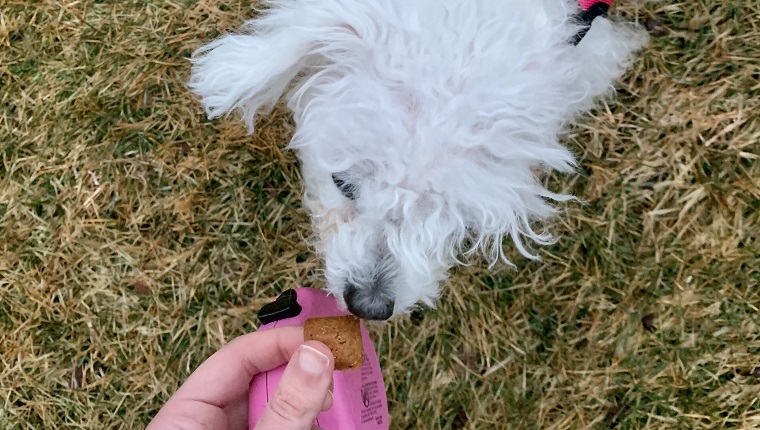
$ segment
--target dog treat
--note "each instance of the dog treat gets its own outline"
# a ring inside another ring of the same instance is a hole
[[[315,340],[324,343],[333,353],[335,360],[334,370],[349,370],[359,368],[363,363],[363,342],[359,318],[350,315],[346,316],[315,318],[307,319],[304,324],[304,340]]]

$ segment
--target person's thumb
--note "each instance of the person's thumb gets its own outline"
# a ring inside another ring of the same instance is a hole
[[[290,360],[284,372],[274,395],[267,406],[253,430],[310,430],[326,399],[331,385],[334,366],[334,358],[330,350],[322,343],[309,341],[299,347]]]

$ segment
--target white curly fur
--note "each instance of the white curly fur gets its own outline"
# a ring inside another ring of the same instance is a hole
[[[613,82],[623,73],[633,53],[645,43],[645,34],[633,26],[598,17],[581,43],[576,46],[569,42],[581,27],[574,17],[580,10],[575,0],[270,0],[260,17],[246,23],[241,33],[225,35],[201,48],[194,56],[190,85],[211,118],[238,110],[252,133],[257,113],[274,106],[284,94],[298,127],[291,144],[301,162],[305,186],[304,203],[311,214],[319,241],[317,248],[325,260],[328,290],[341,299],[350,284],[355,288],[353,311],[371,319],[390,304],[395,314],[406,313],[419,301],[432,307],[449,269],[474,251],[482,251],[492,264],[503,259],[503,238],[509,238],[525,257],[535,258],[525,240],[543,245],[552,243],[552,236],[533,227],[556,212],[551,203],[572,198],[545,190],[538,175],[547,170],[572,171],[575,157],[558,141],[565,125],[611,91]],[[333,173],[352,186],[358,198],[350,200],[333,184]]]

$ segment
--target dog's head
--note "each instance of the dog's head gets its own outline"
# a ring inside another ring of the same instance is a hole
[[[306,183],[306,204],[315,218],[314,224],[320,237],[320,248],[325,259],[328,284],[332,291],[344,298],[349,311],[368,319],[386,319],[394,313],[404,312],[420,301],[432,306],[441,281],[445,279],[449,269],[469,254],[481,250],[494,263],[502,256],[502,239],[509,236],[526,256],[534,257],[522,243],[525,236],[541,244],[551,243],[550,235],[534,231],[530,220],[544,219],[554,212],[548,200],[566,198],[551,193],[539,185],[532,167],[539,168],[542,161],[518,154],[495,154],[482,148],[460,146],[444,134],[432,133],[448,144],[441,148],[417,151],[407,149],[424,144],[402,140],[403,144],[364,141],[368,148],[385,148],[368,157],[367,151],[358,153],[355,162],[346,169],[331,174],[325,169],[322,180],[314,179]],[[570,165],[570,156],[558,147],[554,157],[557,164]],[[469,131],[472,141],[478,138],[480,131]],[[389,136],[378,132],[372,134],[375,138]]]
[[[573,160],[568,151],[555,142],[551,123],[541,127],[531,125],[528,117],[506,118],[493,111],[485,112],[473,104],[492,98],[487,89],[463,88],[456,94],[428,97],[389,87],[379,87],[370,92],[351,86],[335,93],[321,92],[312,96],[310,106],[302,111],[295,109],[299,123],[292,145],[300,154],[304,171],[305,205],[311,213],[323,256],[330,290],[344,298],[349,310],[364,318],[381,319],[406,311],[419,301],[432,306],[441,282],[450,268],[471,253],[482,250],[493,263],[502,257],[502,238],[509,237],[526,256],[532,257],[523,239],[545,244],[552,241],[548,234],[535,231],[530,222],[548,218],[554,211],[549,201],[566,199],[545,189],[539,181],[540,171],[550,167],[569,170]],[[462,105],[453,108],[445,100],[452,100]]]
[[[608,20],[599,20],[579,47],[568,42],[578,29],[570,17],[566,1],[542,1],[541,6],[515,1],[507,9],[499,2],[482,2],[478,7],[462,6],[461,2],[434,0],[426,3],[425,18],[420,20],[421,7],[399,2],[359,2],[347,10],[340,1],[321,0],[275,1],[268,13],[247,25],[253,34],[227,35],[201,49],[195,59],[191,85],[212,117],[239,108],[252,131],[258,109],[272,106],[285,91],[298,128],[291,144],[301,159],[305,186],[304,204],[310,210],[326,267],[328,289],[344,301],[351,313],[370,319],[386,319],[421,302],[432,306],[448,270],[472,252],[482,251],[493,264],[503,258],[502,243],[508,237],[526,257],[533,257],[527,243],[548,244],[553,238],[533,226],[555,213],[551,202],[570,198],[545,189],[539,174],[548,170],[571,171],[574,157],[557,141],[563,125],[605,91],[623,70],[626,58],[642,41],[635,33],[614,27]],[[397,5],[394,10],[381,10],[384,3]]]

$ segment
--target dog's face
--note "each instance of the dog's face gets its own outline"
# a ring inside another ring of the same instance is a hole
[[[344,202],[340,211],[346,214],[345,222],[322,231],[328,283],[333,291],[344,300],[349,310],[358,316],[369,319],[388,319],[393,313],[402,312],[421,300],[431,306],[438,290],[438,285],[455,260],[456,222],[449,217],[445,196],[423,183],[416,187],[407,180],[395,183],[379,179],[384,172],[367,165],[332,175],[335,187],[341,192]]]
[[[301,158],[304,171],[305,205],[312,215],[319,249],[324,257],[329,290],[344,301],[349,311],[366,319],[383,319],[407,311],[418,302],[432,306],[448,270],[473,251],[483,250],[493,263],[501,257],[502,238],[509,237],[529,256],[521,238],[548,244],[550,236],[535,232],[528,220],[544,219],[554,212],[547,200],[562,198],[544,189],[537,177],[544,166],[567,170],[573,158],[554,138],[556,123],[534,128],[530,125],[532,110],[508,118],[495,106],[503,106],[503,95],[482,84],[469,85],[455,76],[447,76],[451,89],[444,95],[435,95],[437,88],[385,85],[383,81],[352,67],[310,79],[308,90],[298,86],[301,96],[309,100],[308,106],[300,110],[297,98],[291,103],[298,125],[292,145]],[[333,82],[350,82],[329,92]],[[537,103],[536,110],[550,108]]]
[[[525,242],[550,243],[551,237],[534,229],[534,222],[544,220],[554,212],[550,202],[569,198],[546,190],[538,174],[546,170],[571,171],[574,157],[558,142],[563,126],[577,114],[591,107],[594,99],[608,91],[612,82],[623,72],[626,60],[644,41],[634,32],[599,18],[578,47],[569,42],[579,29],[572,16],[579,11],[575,0],[543,0],[539,2],[511,2],[446,0],[357,2],[330,0],[269,0],[269,11],[246,25],[246,34],[226,35],[197,51],[190,85],[212,117],[239,109],[251,132],[259,108],[273,106],[285,91],[298,128],[290,146],[297,151],[303,169],[304,204],[311,214],[320,252],[325,261],[328,289],[357,316],[378,320],[409,311],[417,302],[432,305],[450,268],[472,252],[482,251],[493,264],[503,258],[502,243],[508,237],[525,256],[532,257]]]
[[[446,278],[448,270],[468,251],[479,248],[490,252],[494,261],[500,254],[501,236],[510,235],[519,243],[522,233],[532,234],[537,241],[546,242],[549,238],[534,234],[526,222],[521,231],[517,217],[508,223],[509,216],[498,208],[511,198],[516,206],[523,200],[532,200],[527,191],[522,195],[505,196],[502,188],[509,179],[497,174],[492,176],[488,175],[488,158],[462,150],[460,154],[426,162],[420,159],[399,165],[396,172],[366,160],[358,166],[331,175],[332,185],[326,180],[319,183],[326,187],[324,199],[316,205],[307,205],[310,209],[324,208],[325,202],[340,202],[327,217],[329,223],[315,222],[316,233],[321,236],[320,246],[325,262],[329,289],[337,296],[343,298],[349,310],[360,317],[370,319],[386,319],[395,314],[405,312],[419,301],[431,306],[438,294],[439,284]],[[535,198],[526,205],[533,214],[547,215],[552,211],[546,203]],[[312,212],[315,218],[321,218],[326,212],[318,210]],[[527,179],[533,175],[527,173],[525,187],[530,188]]]

